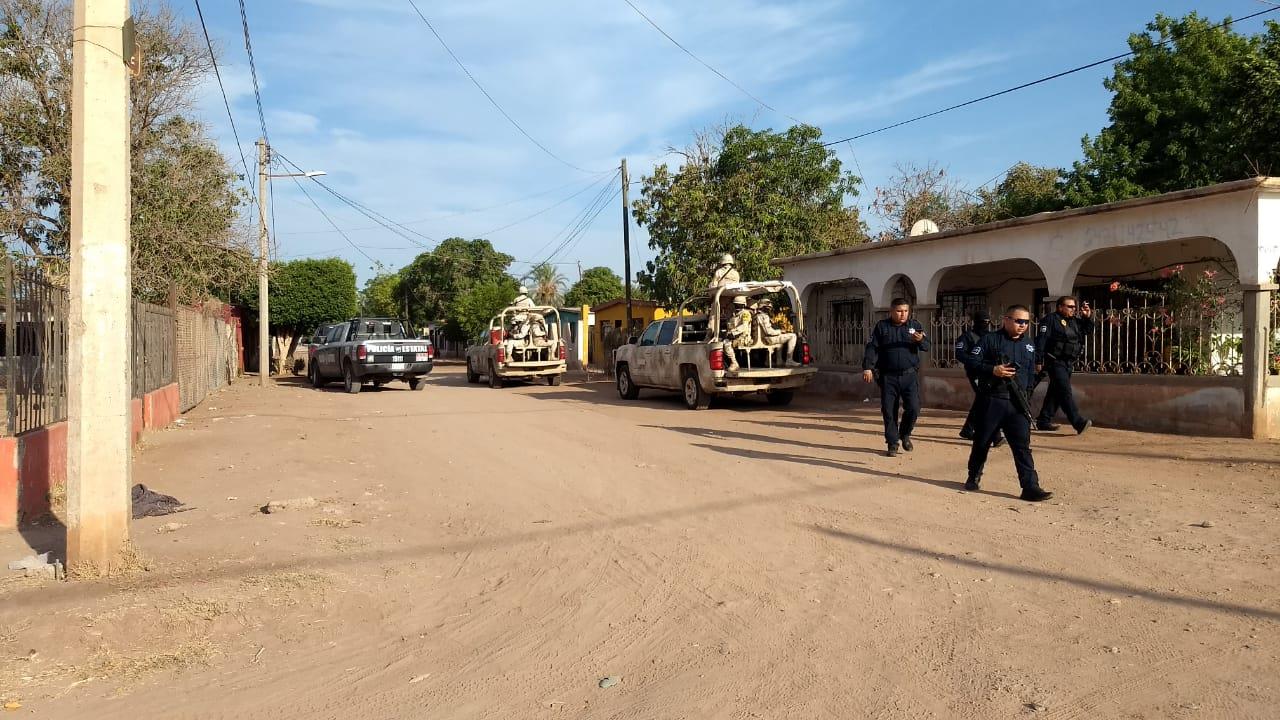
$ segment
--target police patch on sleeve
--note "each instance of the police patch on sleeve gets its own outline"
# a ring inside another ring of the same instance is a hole
[[[973,355],[980,355],[982,351],[982,347],[974,346],[970,352]]]
[[[1047,325],[1041,325],[1038,330],[1042,333],[1046,333],[1047,331]]]
[[[1024,345],[1026,349],[1031,352],[1034,352],[1035,349],[1033,344],[1029,343],[1028,343]]]

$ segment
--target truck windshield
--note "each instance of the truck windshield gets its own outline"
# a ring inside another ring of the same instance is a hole
[[[405,335],[401,322],[393,320],[361,320],[356,323],[355,340],[383,339],[404,339]]]

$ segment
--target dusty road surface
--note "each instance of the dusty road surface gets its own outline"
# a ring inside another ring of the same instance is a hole
[[[1007,449],[994,452],[982,495],[959,492],[966,452],[954,414],[926,413],[913,454],[884,458],[872,407],[804,398],[786,410],[746,401],[689,413],[676,397],[646,392],[637,403],[622,403],[608,384],[492,389],[467,386],[457,369],[443,368],[424,393],[393,389],[352,396],[286,384],[264,391],[244,383],[210,399],[179,427],[151,436],[138,454],[134,479],[197,506],[192,512],[132,524],[143,570],[106,582],[41,584],[8,578],[0,586],[0,692],[14,717],[157,718],[1253,718],[1280,718],[1280,446],[1094,429],[1085,436],[1036,436],[1036,455],[1055,500],[1038,506],[1019,502]],[[6,559],[47,542],[57,527],[4,537]],[[263,514],[267,501],[314,497],[318,505]]]

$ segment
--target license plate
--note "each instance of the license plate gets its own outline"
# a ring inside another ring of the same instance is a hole
[[[392,362],[391,365],[391,371],[404,371],[406,364],[402,362]]]
[[[392,357],[392,362],[395,363],[400,363],[404,360],[403,356],[399,355],[396,355]]]

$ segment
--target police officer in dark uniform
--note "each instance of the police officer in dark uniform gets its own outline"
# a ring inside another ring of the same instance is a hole
[[[962,364],[973,348],[977,346],[982,337],[991,332],[989,312],[983,307],[972,312],[972,326],[959,336],[955,344],[955,356]],[[966,378],[975,394],[975,398],[960,432],[960,437],[970,441],[974,438],[979,408],[978,377],[965,365]],[[998,428],[992,445],[999,448],[1004,442],[1003,433]]]
[[[1011,450],[1022,490],[1021,499],[1037,503],[1053,495],[1040,487],[1030,447],[1031,421],[1028,408],[1018,409],[1010,382],[1029,393],[1035,382],[1036,349],[1027,334],[1031,320],[1029,308],[1016,304],[1006,311],[1001,329],[982,338],[966,357],[966,367],[979,378],[979,407],[978,422],[968,463],[968,478],[964,487],[972,492],[978,490],[984,466],[996,431],[1003,430]]]
[[[1071,384],[1072,367],[1080,355],[1085,337],[1094,331],[1092,311],[1088,303],[1080,304],[1076,297],[1065,296],[1059,299],[1056,312],[1048,314],[1040,321],[1036,343],[1037,352],[1049,379],[1049,387],[1036,424],[1037,429],[1043,431],[1055,431],[1060,427],[1051,422],[1060,408],[1079,435],[1092,426],[1092,420],[1081,417],[1073,395]]]
[[[868,383],[878,379],[881,395],[881,405],[888,457],[896,456],[900,443],[903,450],[913,451],[911,435],[920,411],[918,371],[920,353],[929,351],[929,343],[919,322],[910,317],[910,304],[904,299],[896,298],[892,300],[889,318],[878,322],[873,329],[865,350],[863,365],[863,380]],[[902,413],[898,418],[900,405]]]

